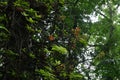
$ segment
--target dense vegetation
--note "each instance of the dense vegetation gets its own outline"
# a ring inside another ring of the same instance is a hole
[[[120,27],[119,10],[120,0],[0,0],[0,80],[119,80],[120,78],[120,53],[119,55],[120,49]],[[95,16],[96,21],[90,20]]]

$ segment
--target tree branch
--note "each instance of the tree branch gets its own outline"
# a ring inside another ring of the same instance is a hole
[[[101,45],[97,44],[99,45],[95,44],[94,45],[88,44],[88,46],[92,47],[103,46],[105,45]]]
[[[109,18],[99,11],[97,10],[95,10],[96,12],[108,20],[111,20]]]

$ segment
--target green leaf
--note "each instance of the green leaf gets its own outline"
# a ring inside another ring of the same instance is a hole
[[[31,17],[26,19],[28,20],[26,21],[29,21],[31,23],[35,23],[35,22]]]
[[[64,0],[60,0],[58,1],[62,4],[64,4]]]
[[[29,56],[34,59],[35,57],[36,56],[32,53],[30,53]]]
[[[61,46],[53,45],[52,48],[53,51],[56,51],[62,54],[67,54],[68,53],[67,49]]]
[[[61,63],[61,61],[55,60],[55,63],[56,65],[60,65]]]
[[[0,26],[0,29],[7,31],[9,34],[9,31],[7,30],[8,29],[2,26]]]
[[[34,32],[36,31],[30,26],[28,24],[26,27],[28,31],[33,33]]]
[[[9,56],[17,56],[19,55],[11,50],[6,50],[6,52],[5,53]]]
[[[82,43],[83,45],[87,45],[87,43],[85,39],[81,38],[80,37],[80,41],[79,39],[80,43]]]
[[[83,76],[81,74],[77,73],[71,73],[70,76],[70,80],[74,80],[72,79],[79,80],[83,78]]]
[[[26,10],[29,14],[33,14],[33,16],[35,12],[36,14],[36,11],[35,10],[31,8],[32,9],[26,9]]]
[[[44,50],[45,53],[51,53],[51,51],[49,51],[46,47]]]
[[[36,70],[37,73],[45,77],[43,78],[46,80],[56,80],[54,77],[56,76],[54,75],[48,71],[47,70],[39,69],[41,70]]]
[[[37,14],[36,12],[35,14],[35,18],[39,19],[43,16]]]
[[[22,12],[22,15],[26,17],[27,16],[28,16],[30,15],[24,12]]]

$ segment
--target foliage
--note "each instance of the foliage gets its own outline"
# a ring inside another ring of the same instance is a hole
[[[119,25],[119,21],[118,17],[120,16],[117,11],[119,7],[119,0],[91,0],[93,1],[87,0],[1,0],[0,3],[0,80],[58,80],[95,80],[99,79],[104,80],[115,80],[120,79],[119,75],[120,65],[119,61],[120,55],[119,57],[120,48],[119,44],[120,44],[119,38],[120,38],[119,34],[120,30]],[[98,17],[98,21],[92,22],[90,17],[92,14]]]
[[[65,48],[61,46],[53,45],[51,50],[56,51],[60,53],[65,54],[68,52]]]

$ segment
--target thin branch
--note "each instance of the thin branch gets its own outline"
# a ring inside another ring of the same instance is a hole
[[[97,10],[95,10],[96,12],[108,20],[111,20],[109,18],[99,11]]]
[[[93,47],[103,46],[105,45],[101,45],[97,44],[99,45],[95,44],[94,45],[88,44],[88,46]]]

